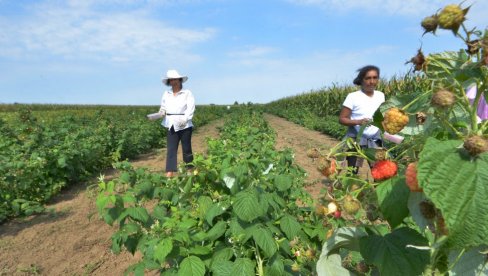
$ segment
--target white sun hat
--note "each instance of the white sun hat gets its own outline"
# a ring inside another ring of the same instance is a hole
[[[169,82],[167,82],[171,79],[182,79],[182,83],[183,82],[187,81],[188,77],[187,76],[183,76],[179,74],[177,70],[171,69],[167,71],[166,76],[162,78],[162,82],[167,85],[169,85]]]

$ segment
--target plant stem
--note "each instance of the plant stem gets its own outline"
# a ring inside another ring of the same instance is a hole
[[[456,259],[451,265],[448,269],[448,271],[451,271],[452,269],[457,263],[465,252],[466,248],[463,248],[459,254],[456,258]]]
[[[425,92],[420,95],[404,106],[403,105],[402,110],[405,110],[415,103],[419,100],[424,96],[430,93],[430,91],[427,91]]]
[[[255,246],[256,258],[258,266],[258,275],[260,276],[264,276],[263,261],[260,255],[259,250],[259,249],[256,243],[254,241]]]

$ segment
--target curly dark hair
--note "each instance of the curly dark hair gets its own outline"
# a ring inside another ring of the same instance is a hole
[[[362,85],[363,80],[365,76],[368,72],[373,70],[377,72],[379,78],[380,73],[380,69],[376,66],[372,65],[367,65],[357,70],[358,74],[356,78],[353,80],[353,84],[358,85]]]

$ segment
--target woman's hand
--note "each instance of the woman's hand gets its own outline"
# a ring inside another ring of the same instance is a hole
[[[187,120],[183,119],[182,117],[181,119],[179,119],[176,123],[179,128],[184,128],[187,124]]]
[[[371,119],[367,118],[362,118],[364,119],[354,120],[357,121],[357,125],[365,125],[370,123],[371,121]]]

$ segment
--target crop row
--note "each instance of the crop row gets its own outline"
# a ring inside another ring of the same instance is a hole
[[[326,233],[330,226],[314,213],[310,196],[303,188],[304,171],[294,164],[293,154],[290,150],[278,151],[274,150],[275,136],[260,113],[248,110],[230,115],[221,131],[220,138],[208,140],[208,150],[205,156],[197,155],[193,163],[195,170],[189,174],[183,173],[174,178],[165,178],[162,174],[148,172],[142,169],[133,170],[128,163],[118,164],[124,171],[119,178],[107,183],[103,181],[99,183],[100,190],[97,200],[98,211],[107,223],[118,225],[119,229],[112,237],[112,250],[116,253],[125,248],[133,254],[137,251],[142,253],[143,259],[128,270],[142,276],[146,270],[156,270],[166,275],[248,275],[312,275],[318,257],[316,253],[326,238]]]
[[[158,107],[126,107],[99,109],[91,107],[68,110],[54,110],[50,108],[43,110],[38,106],[34,112],[24,106],[12,105],[21,108],[3,113],[5,119],[0,120],[0,183],[0,222],[10,217],[42,211],[42,204],[66,186],[83,180],[111,166],[113,162],[130,158],[156,147],[164,146],[165,129],[156,122],[148,121],[144,116],[155,111]],[[195,117],[195,125],[202,125],[226,112],[223,107],[213,106],[198,107]]]

